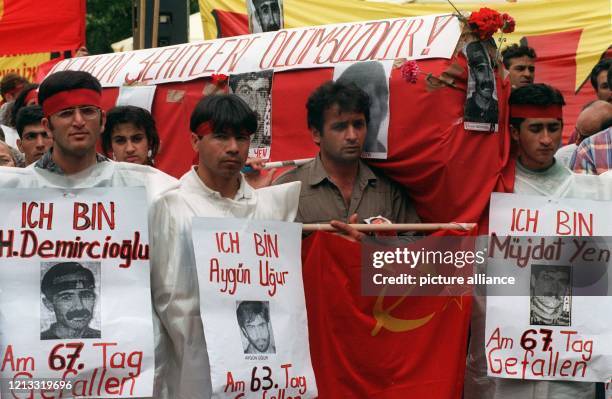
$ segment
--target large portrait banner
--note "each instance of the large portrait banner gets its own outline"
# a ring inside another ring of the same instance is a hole
[[[485,348],[489,376],[514,379],[606,382],[612,374],[612,299],[612,274],[610,268],[612,245],[612,227],[609,223],[612,207],[609,201],[602,201],[495,193],[491,197],[487,275],[511,275],[518,281],[514,287],[487,286]]]
[[[154,366],[153,334],[151,305],[146,195],[143,188],[94,188],[79,190],[47,189],[10,189],[0,190],[0,291],[0,393],[10,398],[69,397],[148,397],[152,395]]]
[[[301,265],[301,229],[300,224],[239,219],[195,218],[193,222],[193,237],[200,294],[200,306],[211,369],[213,398],[250,399],[297,398],[304,399],[317,397],[317,390],[310,355],[307,319]]]

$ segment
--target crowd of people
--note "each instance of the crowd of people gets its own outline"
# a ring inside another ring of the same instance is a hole
[[[15,74],[6,75],[0,84],[0,92],[5,102],[0,111],[3,134],[0,154],[0,188],[70,187],[74,188],[146,186],[150,206],[151,284],[156,330],[156,364],[155,397],[186,398],[207,398],[211,396],[210,374],[201,316],[190,221],[194,216],[247,218],[315,223],[328,222],[352,239],[360,240],[364,235],[349,225],[375,217],[391,223],[411,223],[420,221],[404,189],[367,165],[361,158],[370,119],[370,99],[367,93],[352,82],[329,81],[315,89],[307,100],[307,124],[319,151],[313,161],[289,171],[272,182],[272,174],[261,173],[262,161],[247,159],[252,135],[258,131],[260,117],[236,94],[216,94],[202,98],[191,114],[190,124],[192,149],[197,153],[197,163],[178,181],[155,168],[155,158],[161,147],[153,116],[147,110],[133,106],[119,106],[106,111],[101,106],[102,89],[97,79],[85,71],[62,71],[50,75],[37,87]],[[571,144],[559,150],[563,127],[563,97],[557,89],[538,81],[536,51],[523,45],[512,45],[501,53],[513,90],[509,100],[511,135],[518,148],[515,193],[549,195],[573,172],[599,174],[612,167],[612,126],[611,59],[604,59],[593,68],[590,80],[597,96],[579,115]],[[546,381],[511,381],[488,378],[476,354],[466,377],[466,398],[594,398],[595,384]],[[86,323],[68,324],[55,328],[50,334],[80,337],[92,330]],[[71,286],[55,289],[51,280],[44,290],[50,309],[64,291],[79,290]],[[483,348],[482,334],[472,332],[472,348]],[[248,162],[256,171],[246,176],[241,171]],[[256,354],[260,345],[253,340],[248,347]],[[78,311],[83,302],[74,300],[71,310]],[[99,142],[103,153],[95,151]]]

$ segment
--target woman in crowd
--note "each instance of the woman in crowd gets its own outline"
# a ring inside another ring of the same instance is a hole
[[[102,147],[105,154],[117,161],[134,163],[153,166],[154,164],[154,159],[158,152],[160,143],[154,120],[150,112],[143,108],[127,105],[129,106],[117,106],[108,111],[106,120],[105,129],[102,135]]]

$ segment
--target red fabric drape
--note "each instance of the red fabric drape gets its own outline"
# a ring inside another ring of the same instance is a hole
[[[308,317],[310,348],[320,399],[353,398],[386,399],[442,399],[461,398],[471,303],[471,297],[382,297],[366,297],[361,295],[360,244],[329,233],[316,233],[304,241],[302,250],[303,274]],[[375,315],[384,312],[396,319],[378,330]],[[429,318],[423,325],[416,327],[409,320]],[[397,301],[402,302],[395,307]]]
[[[19,54],[73,50],[85,43],[85,24],[86,4],[85,0],[2,0],[4,8],[0,16],[0,55]]]

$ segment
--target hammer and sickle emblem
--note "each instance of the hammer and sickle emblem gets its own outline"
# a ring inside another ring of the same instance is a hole
[[[414,330],[428,323],[435,314],[435,312],[418,319],[405,319],[397,318],[391,315],[391,312],[405,300],[408,295],[405,295],[401,297],[385,310],[384,306],[384,302],[386,287],[385,287],[377,298],[373,311],[373,314],[377,322],[371,333],[372,336],[376,336],[383,327],[392,332],[402,332]]]
[[[391,312],[405,301],[409,294],[415,288],[412,286],[408,287],[405,294],[386,309],[384,307],[384,302],[387,286],[385,286],[380,293],[373,308],[373,315],[377,322],[370,335],[375,336],[384,328],[392,332],[404,332],[414,330],[421,327],[429,322],[435,314],[435,311],[421,318],[415,319],[403,319],[392,316]],[[433,270],[433,265],[420,263],[419,268],[425,272],[429,272]],[[382,268],[394,271],[395,265],[386,265]]]

